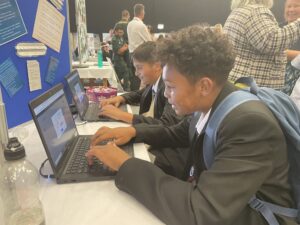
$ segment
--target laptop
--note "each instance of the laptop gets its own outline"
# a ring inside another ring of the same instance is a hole
[[[99,116],[100,108],[99,109],[99,104],[94,102],[89,102],[89,100],[86,94],[77,70],[75,70],[68,74],[65,78],[66,80],[70,91],[73,97],[74,102],[78,112],[78,114],[81,120],[90,122],[99,121],[114,121],[116,120],[107,117],[101,116]],[[127,112],[127,107],[125,104],[121,104],[119,107],[121,110]]]
[[[74,121],[63,89],[63,85],[59,84],[30,102],[29,105],[35,124],[37,128],[54,174],[57,183],[66,183],[92,181],[105,180],[113,178],[116,173],[108,169],[103,163],[96,159],[95,158],[93,166],[88,166],[85,154],[89,148],[91,136],[85,135],[79,135]],[[120,147],[130,155],[133,156],[133,143],[122,146]],[[104,142],[100,144],[107,144]]]

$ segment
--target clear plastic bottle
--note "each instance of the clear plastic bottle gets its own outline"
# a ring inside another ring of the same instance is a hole
[[[5,225],[45,225],[45,219],[42,205],[39,199],[39,176],[37,170],[30,162],[25,159],[25,149],[19,142],[17,138],[10,138],[10,139],[4,151],[5,162],[4,162],[2,170],[0,172],[0,183],[1,197],[4,208],[3,216]]]
[[[0,185],[0,224],[4,224],[4,204],[2,198],[1,199],[2,194],[1,183]],[[4,170],[3,169],[4,157],[3,153],[4,149],[3,148],[3,144],[1,143],[1,139],[0,142],[0,171]]]
[[[101,49],[99,49],[98,52],[97,57],[98,55],[98,67],[101,67],[99,68],[103,67],[103,54]]]

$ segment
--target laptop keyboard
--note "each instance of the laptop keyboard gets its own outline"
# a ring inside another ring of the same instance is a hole
[[[67,168],[66,173],[68,174],[72,174],[93,173],[97,173],[97,171],[109,170],[107,166],[105,165],[100,161],[94,157],[93,160],[93,165],[91,166],[88,165],[87,159],[85,155],[90,146],[90,137],[89,137],[82,136],[78,138],[78,141],[76,145],[76,150],[72,156],[71,162]],[[125,146],[120,146],[126,153],[133,157],[134,154],[133,151],[132,145],[123,145]],[[102,142],[101,141],[100,145],[104,145],[108,143],[108,142],[113,140],[107,140]]]
[[[89,170],[97,170],[101,168],[101,170],[106,169],[108,168],[101,162],[95,158],[93,164],[92,168],[88,165],[86,156],[85,155],[90,145],[90,137],[79,137],[76,147],[76,151],[74,153],[72,157],[71,163],[68,167],[66,173],[69,174],[76,174],[92,172]],[[102,143],[105,144],[107,143]]]
[[[96,121],[99,120],[99,105],[96,103],[90,103],[86,113],[85,114],[85,119],[88,120]]]
[[[100,111],[98,103],[91,102],[89,105],[89,106],[86,113],[85,114],[84,119],[88,121],[115,121],[114,119],[110,119],[110,118],[104,116],[100,116],[99,113]],[[125,104],[121,104],[119,107],[120,110],[127,112],[127,105]]]

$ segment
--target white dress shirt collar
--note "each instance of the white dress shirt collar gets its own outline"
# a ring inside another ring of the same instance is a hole
[[[152,91],[156,94],[158,89],[158,85],[161,78],[161,76],[157,79],[156,83],[152,86]]]
[[[142,20],[138,17],[134,17],[133,20],[136,20],[142,22],[144,21]]]
[[[199,135],[202,131],[204,127],[208,120],[211,110],[211,109],[205,114],[201,113],[200,117],[195,127],[196,127],[197,132]]]

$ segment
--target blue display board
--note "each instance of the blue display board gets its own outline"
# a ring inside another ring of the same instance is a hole
[[[48,47],[46,56],[27,58],[21,58],[16,55],[15,46],[21,42],[36,42],[36,40],[32,38],[32,34],[33,30],[38,3],[40,1],[34,0],[17,0],[17,2],[27,30],[27,34],[8,43],[0,46],[0,64],[3,64],[9,57],[17,69],[20,77],[24,82],[24,86],[14,95],[10,97],[6,90],[2,87],[3,100],[5,104],[8,123],[9,128],[16,126],[32,119],[32,117],[28,106],[28,102],[52,87],[53,85],[64,81],[64,76],[70,72],[69,42],[68,37],[68,28],[69,24],[67,14],[66,0],[64,2],[64,6],[61,12],[65,17],[64,31],[62,39],[61,48],[59,53]],[[32,59],[39,61],[42,85],[42,89],[36,91],[30,92],[29,88],[26,61]],[[59,61],[56,70],[56,75],[53,82],[46,82],[46,77],[47,75],[49,62],[52,56]]]

